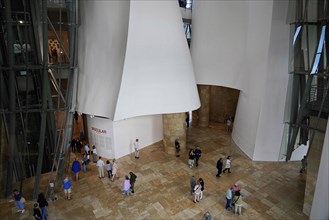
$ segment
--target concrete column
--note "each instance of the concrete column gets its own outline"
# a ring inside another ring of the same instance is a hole
[[[309,154],[307,160],[308,164],[307,164],[305,194],[304,198],[303,211],[307,216],[310,216],[313,200],[316,185],[318,176],[319,167],[324,141],[325,134],[315,131],[315,133],[312,145],[310,149],[309,150]],[[315,117],[310,117],[310,126],[312,127],[316,127],[322,130],[326,130],[327,120],[325,119],[320,119],[318,125],[317,118]]]
[[[174,145],[175,139],[178,139],[180,144],[180,152],[181,154],[185,152],[186,150],[186,134],[185,117],[186,119],[185,113],[178,113],[174,114],[163,114],[163,126],[164,138],[163,140],[165,148],[165,152],[172,155],[175,155],[175,147]]]
[[[198,125],[201,127],[208,127],[209,123],[210,105],[210,86],[208,85],[198,85],[199,94],[201,103],[201,106],[198,111]]]

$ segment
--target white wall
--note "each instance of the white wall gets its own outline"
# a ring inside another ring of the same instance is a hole
[[[329,169],[328,171],[329,165],[329,161],[328,163],[329,155],[329,117],[328,119],[326,131],[325,138],[323,146],[322,154],[319,168],[314,196],[313,201],[310,217],[310,219],[329,219],[329,211],[328,207],[329,201],[329,175],[328,177]]]
[[[115,155],[114,139],[113,130],[113,123],[111,120],[97,117],[91,118],[88,115],[87,119],[88,139],[90,148],[92,147],[91,146],[95,145],[97,152],[98,155],[104,157],[109,158],[113,158]]]
[[[130,1],[79,1],[80,24],[78,30],[78,49],[78,63],[79,71],[78,75],[79,79],[77,102],[77,110],[87,114],[105,117],[113,119],[120,85],[126,49],[126,42],[128,31],[129,11]]]
[[[133,146],[132,144],[135,139],[138,138],[140,147],[141,148],[148,146],[163,139],[162,115],[154,115],[152,116],[146,116],[136,117],[124,120],[117,121],[113,122],[114,137],[115,157],[119,158],[133,152]],[[140,156],[142,157],[142,153]]]
[[[289,25],[285,24],[285,19],[288,5],[286,1],[212,1],[195,1],[193,11],[193,36],[191,46],[192,57],[197,83],[229,87],[241,90],[237,107],[232,137],[236,144],[251,158],[257,160],[278,160],[283,128],[283,115],[288,75],[288,60]]]
[[[139,0],[141,1],[131,1],[130,8],[129,29],[128,33],[127,48],[120,90],[114,120],[115,121],[137,116],[184,112],[195,110],[200,107],[200,103],[190,54],[184,32],[182,19],[178,1],[158,0],[160,1]]]
[[[280,152],[281,142],[284,126],[283,121],[284,115],[285,99],[287,92],[288,81],[289,77],[288,70],[288,62],[290,31],[290,26],[285,23],[288,5],[288,1],[274,1],[273,5],[269,43],[269,46],[266,71],[266,78],[264,83],[265,87],[262,90],[261,95],[262,94],[260,106],[259,124],[258,125],[253,160],[272,161],[278,160],[281,157]],[[297,160],[301,160],[305,154],[304,154]]]

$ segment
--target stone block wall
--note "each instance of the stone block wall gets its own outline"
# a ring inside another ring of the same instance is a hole
[[[163,140],[165,148],[165,152],[169,154],[174,155],[175,153],[175,147],[174,145],[175,139],[178,139],[180,144],[180,152],[181,154],[185,152],[186,148],[186,123],[185,125],[186,114],[184,113],[177,113],[175,114],[163,114],[163,133],[164,135]]]

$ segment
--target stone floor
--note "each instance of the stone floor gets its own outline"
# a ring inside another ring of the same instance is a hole
[[[133,155],[128,155],[118,160],[120,179],[112,182],[107,178],[99,179],[95,164],[92,164],[87,172],[80,175],[81,179],[77,182],[73,181],[72,194],[72,200],[64,200],[61,188],[56,191],[57,201],[49,201],[48,211],[50,220],[55,219],[202,219],[203,214],[208,210],[215,219],[309,219],[301,212],[304,196],[305,176],[298,173],[300,162],[253,162],[236,147],[222,124],[213,124],[208,128],[190,127],[187,133],[188,147],[193,147],[197,144],[201,145],[202,155],[199,163],[199,167],[190,169],[187,165],[187,153],[178,158],[165,153],[161,142],[142,149],[140,155],[140,159],[135,159]],[[33,219],[32,214],[33,199],[29,198],[33,185],[33,181],[29,184],[25,183],[23,191],[27,199],[26,210],[24,214],[16,213],[16,206],[7,199],[0,199],[0,219]],[[240,216],[225,210],[225,192],[233,183],[239,183],[242,188],[243,199],[245,203]],[[193,203],[189,190],[189,180],[192,175],[203,178],[205,182],[204,198],[198,203]],[[131,196],[125,196],[121,194],[123,183],[123,178],[129,171],[133,171],[138,177],[135,187],[135,194]],[[219,178],[215,177],[216,171],[215,164],[219,157],[226,158],[227,155],[232,155],[232,173],[223,175]],[[47,175],[44,175],[42,189],[46,190]],[[72,159],[76,155],[71,155]]]

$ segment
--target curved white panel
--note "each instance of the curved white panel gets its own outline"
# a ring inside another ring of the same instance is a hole
[[[288,77],[288,57],[289,25],[285,24],[285,20],[288,2],[284,1],[194,1],[191,51],[197,83],[224,86],[241,90],[238,103],[232,137],[236,143],[250,158],[258,160],[278,160],[283,127],[283,115]]]
[[[248,34],[248,1],[225,1],[199,0],[193,2],[192,23],[193,21],[192,30],[191,54],[196,76],[197,84],[201,84],[216,85],[239,89],[243,89],[243,82],[248,79],[245,72],[247,68],[246,64],[247,60],[246,54]]]
[[[126,48],[126,42],[128,30],[129,12],[129,1],[79,1],[80,26],[78,30],[79,44],[78,58],[79,66],[79,80],[77,104],[77,110],[86,114],[95,115],[106,117],[113,119],[120,85]]]
[[[197,109],[200,105],[191,59],[187,43],[185,37],[181,15],[178,5],[178,1],[143,1],[131,1],[130,8],[130,15],[127,48],[122,79],[114,121],[136,116],[183,112]]]

